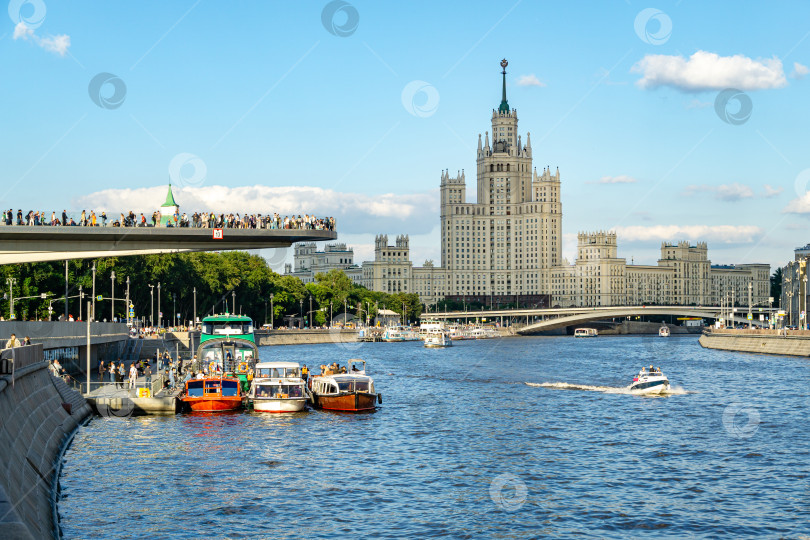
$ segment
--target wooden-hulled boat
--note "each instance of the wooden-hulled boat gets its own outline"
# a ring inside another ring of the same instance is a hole
[[[327,410],[355,412],[374,410],[382,400],[381,395],[375,392],[373,379],[365,373],[365,362],[361,360],[349,360],[346,373],[334,373],[328,372],[311,378],[309,383],[314,407]],[[356,368],[358,364],[362,364],[362,368]]]

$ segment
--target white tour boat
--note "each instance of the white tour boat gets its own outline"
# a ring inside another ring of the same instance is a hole
[[[382,338],[383,342],[391,342],[414,341],[419,340],[419,334],[409,327],[405,326],[388,326],[383,333]]]
[[[443,330],[430,330],[425,334],[424,341],[424,346],[430,348],[440,348],[452,346],[452,342],[448,333]]]
[[[590,328],[577,328],[574,333],[574,337],[580,338],[581,337],[596,337],[598,334],[596,329]]]
[[[301,377],[301,368],[297,362],[264,362],[256,364],[256,370],[248,396],[253,405],[253,410],[261,412],[297,412],[303,410],[307,400],[307,389],[305,381]]]
[[[668,326],[664,325],[659,328],[659,332],[658,333],[660,337],[669,337],[671,332]]]
[[[636,394],[658,394],[670,391],[670,385],[668,379],[662,372],[651,367],[650,372],[643,368],[638,375],[634,377],[633,381],[629,387],[630,392]]]

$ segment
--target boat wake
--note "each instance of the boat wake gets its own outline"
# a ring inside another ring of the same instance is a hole
[[[622,394],[635,395],[635,393],[629,390],[629,387],[616,387],[575,384],[564,382],[552,382],[540,383],[526,382],[525,384],[532,387],[539,387],[553,389],[568,390],[591,391],[612,394]],[[669,391],[654,395],[664,396],[669,395],[685,395],[690,393],[679,387],[672,387]]]

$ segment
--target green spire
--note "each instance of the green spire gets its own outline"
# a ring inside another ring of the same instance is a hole
[[[171,184],[169,184],[168,189],[166,200],[162,207],[170,207],[175,206],[179,207],[179,206],[175,201],[171,187]]]
[[[506,95],[506,83],[505,78],[506,72],[506,68],[508,64],[507,60],[505,58],[499,63],[503,69],[502,73],[503,79],[502,96],[502,100],[499,107],[499,112],[503,112],[508,113],[510,109],[509,106]]]

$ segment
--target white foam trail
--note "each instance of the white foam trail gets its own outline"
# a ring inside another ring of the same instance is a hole
[[[615,387],[575,384],[564,382],[554,382],[538,383],[526,382],[525,384],[532,387],[538,387],[554,389],[589,391],[593,391],[614,394],[626,394],[635,395],[629,389],[629,387]],[[672,387],[669,391],[653,395],[685,395],[690,393],[679,387]]]

